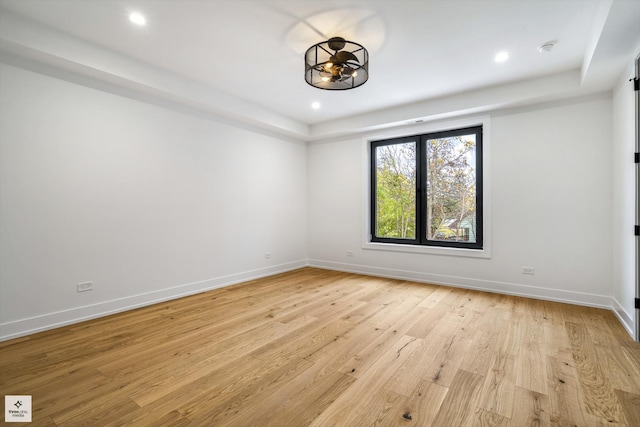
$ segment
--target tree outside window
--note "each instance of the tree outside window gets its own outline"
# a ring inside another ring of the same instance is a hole
[[[403,138],[372,142],[372,194],[371,241],[379,242],[461,247],[482,250],[482,158],[482,127],[478,126]]]

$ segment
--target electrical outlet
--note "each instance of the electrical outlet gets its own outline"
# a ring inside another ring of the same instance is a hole
[[[271,259],[271,254],[270,252],[266,252],[264,255],[264,259]]]
[[[77,292],[82,292],[91,291],[93,288],[93,282],[85,282],[81,283],[78,283],[77,286]]]
[[[535,273],[535,269],[532,267],[522,267],[522,274],[530,275],[534,275]]]
[[[347,251],[346,254],[349,257],[354,257],[354,252],[352,251]]]

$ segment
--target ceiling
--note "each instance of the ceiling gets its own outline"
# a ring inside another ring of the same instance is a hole
[[[308,140],[343,133],[345,129],[366,129],[402,121],[427,119],[456,111],[473,111],[611,89],[640,47],[640,0],[339,0],[0,0],[0,60],[8,64],[41,63],[101,82],[264,127]],[[370,51],[370,81],[357,89],[346,91],[322,91],[305,83],[303,53],[311,45],[338,35],[364,45]],[[146,26],[134,26],[127,17],[135,10],[147,18]],[[553,51],[540,54],[537,47],[546,42],[556,41]],[[493,61],[499,51],[508,51],[509,59],[503,63]],[[469,104],[469,94],[475,94],[479,101]],[[321,103],[318,109],[310,108],[313,102]]]

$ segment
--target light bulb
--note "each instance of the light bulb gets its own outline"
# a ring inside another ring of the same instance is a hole
[[[141,26],[146,24],[146,18],[142,15],[140,13],[134,12],[129,15],[129,17],[130,21],[136,24]]]
[[[509,55],[506,51],[502,51],[497,54],[494,59],[495,61],[496,62],[501,63],[507,61],[509,57]]]

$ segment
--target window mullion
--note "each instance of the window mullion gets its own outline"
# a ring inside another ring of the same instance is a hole
[[[417,175],[416,180],[416,239],[418,244],[426,244],[426,219],[425,215],[426,211],[426,203],[427,199],[426,194],[426,184],[425,180],[426,174],[425,149],[426,141],[422,135],[417,142],[416,163],[416,171]]]

